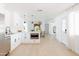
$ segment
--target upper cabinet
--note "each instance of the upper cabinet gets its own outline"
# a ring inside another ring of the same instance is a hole
[[[0,25],[5,23],[5,12],[4,5],[2,4],[0,4]]]
[[[5,5],[4,4],[0,4],[0,24],[6,24],[6,21],[10,20],[9,19],[9,14],[8,10],[5,9]]]
[[[5,15],[1,13],[0,14],[0,33],[4,32],[5,30]]]
[[[5,30],[5,14],[4,10],[3,5],[0,5],[0,33],[3,33]]]
[[[0,13],[0,25],[3,24],[4,24],[5,16],[4,14]]]

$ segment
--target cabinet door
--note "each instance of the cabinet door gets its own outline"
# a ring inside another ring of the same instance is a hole
[[[16,36],[11,36],[11,51],[15,49],[16,47]]]
[[[27,37],[26,38],[26,33],[22,32],[24,33],[21,33],[21,41],[24,42],[25,42]]]
[[[17,47],[21,42],[21,33],[19,33],[19,35],[18,33],[16,37],[17,41],[17,43],[16,41]]]
[[[75,42],[74,46],[75,44],[75,48],[74,48],[76,53],[78,53],[79,55],[79,37],[77,35],[75,39],[77,39],[73,42]]]

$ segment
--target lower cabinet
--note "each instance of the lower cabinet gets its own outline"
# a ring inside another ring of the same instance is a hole
[[[18,48],[18,44],[19,46],[22,42],[23,38],[22,34],[24,33],[17,33],[19,34],[14,34],[10,36],[11,38],[11,49],[10,47],[11,50],[9,51],[13,51],[17,46]]]
[[[68,48],[72,50],[73,52],[75,49],[75,42],[74,37],[70,37],[72,38],[69,38],[68,44]]]
[[[79,54],[79,37],[75,36],[77,37],[71,37],[69,40],[68,48],[75,52],[75,53]]]
[[[16,35],[11,35],[11,51],[13,51],[16,47],[17,43],[16,42],[17,40]]]
[[[75,42],[75,47],[74,51],[78,54],[79,54],[79,37],[77,35],[75,39],[74,38]]]

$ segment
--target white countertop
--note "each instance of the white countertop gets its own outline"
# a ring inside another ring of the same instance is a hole
[[[39,33],[41,32],[32,31],[29,33]]]
[[[22,33],[24,32],[16,32],[18,33],[13,33],[9,35],[4,34],[6,35],[4,36],[10,36]]]

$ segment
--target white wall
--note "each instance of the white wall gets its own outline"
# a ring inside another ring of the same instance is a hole
[[[55,38],[60,42],[64,44],[68,47],[68,33],[69,35],[68,28],[68,24],[67,26],[68,22],[68,16],[69,12],[63,12],[65,13],[61,14],[57,17],[51,21],[49,22],[50,26],[49,29],[50,27],[49,33],[53,34],[53,31],[52,33],[53,29],[53,26],[56,26],[56,34],[53,35],[57,35],[56,36]],[[67,32],[65,32],[65,29],[67,29]],[[65,21],[65,23],[62,22]]]
[[[66,46],[67,47],[71,49],[75,52],[79,54],[79,25],[78,27],[79,23],[79,5],[75,6],[76,7],[69,9],[71,10],[65,11],[65,12],[61,14],[57,17],[54,19],[56,23],[55,24],[57,29],[56,30],[56,37],[59,42],[60,40],[60,42],[65,44]],[[62,24],[63,20],[64,20],[66,21],[66,25],[63,26],[63,22]],[[67,33],[65,34],[66,33],[62,30],[65,28],[67,28]],[[52,33],[51,30],[48,32]],[[55,23],[51,22],[49,23],[53,23],[53,24]],[[64,28],[64,26],[65,26],[65,27]]]
[[[17,32],[18,30],[22,30],[23,32],[24,29],[23,25],[24,23],[24,19],[21,18],[19,14],[20,13],[14,12],[13,15],[13,20],[14,30],[13,31]],[[11,20],[11,22],[12,22],[12,21]]]

